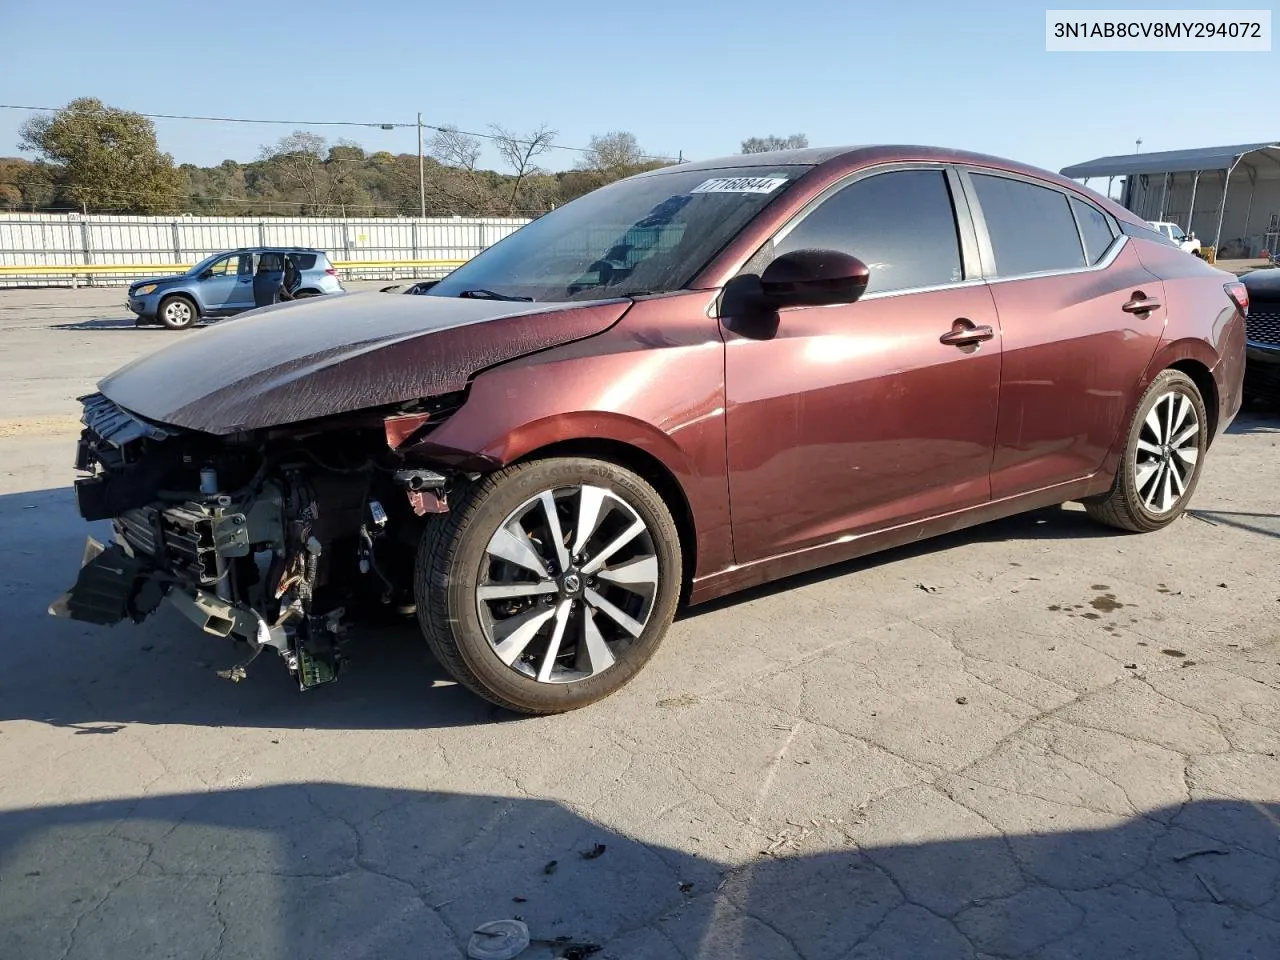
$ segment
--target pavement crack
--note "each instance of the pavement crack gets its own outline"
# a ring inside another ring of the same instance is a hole
[[[224,947],[229,925],[222,911],[221,897],[224,880],[223,876],[218,876],[215,883],[215,888],[212,900],[212,905],[215,919],[219,926],[217,941],[212,949],[204,955],[203,960],[210,960],[221,955]]]

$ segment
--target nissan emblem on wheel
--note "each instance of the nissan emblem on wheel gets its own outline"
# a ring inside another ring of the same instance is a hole
[[[1185,254],[1129,211],[1070,180],[1020,163],[940,148],[870,147],[768,152],[658,168],[606,186],[538,218],[411,297],[373,291],[266,306],[131,363],[84,392],[75,491],[81,516],[113,526],[110,542],[89,539],[76,580],[50,612],[94,624],[142,621],[166,601],[202,630],[241,649],[228,678],[257,680],[274,653],[303,690],[335,681],[369,632],[396,615],[415,619],[433,654],[460,684],[508,710],[541,715],[582,707],[620,690],[657,652],[678,608],[821,566],[1021,512],[1078,500],[1093,518],[1120,531],[1160,531],[1187,510],[1209,451],[1241,407],[1249,291],[1231,275]],[[162,322],[184,328],[204,314],[186,294],[152,290]]]

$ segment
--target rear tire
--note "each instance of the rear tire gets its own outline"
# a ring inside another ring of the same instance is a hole
[[[195,303],[187,297],[182,295],[171,295],[163,299],[159,305],[157,316],[161,323],[167,328],[173,330],[187,329],[194,325],[199,316]]]
[[[433,518],[420,541],[415,571],[415,595],[419,622],[432,653],[458,682],[497,705],[525,714],[555,714],[588,705],[620,689],[642,668],[659,646],[672,619],[682,583],[679,537],[669,510],[655,489],[635,474],[607,461],[575,457],[532,461],[504,469],[477,481],[446,514]]]
[[[1166,527],[1184,512],[1198,482],[1208,441],[1208,418],[1202,397],[1192,380],[1179,370],[1165,370],[1155,378],[1143,395],[1129,429],[1127,442],[1109,493],[1083,503],[1090,517],[1106,525],[1132,532],[1151,532]]]
[[[293,294],[294,300],[318,297],[323,295],[320,291],[314,290],[300,290]]]

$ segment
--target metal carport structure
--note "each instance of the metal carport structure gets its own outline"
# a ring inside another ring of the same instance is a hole
[[[1105,157],[1062,168],[1061,175],[1087,183],[1092,178],[1108,177],[1108,194],[1115,177],[1125,177],[1122,204],[1146,220],[1172,220],[1194,233],[1196,216],[1204,227],[1206,213],[1213,225],[1213,246],[1220,252],[1225,223],[1228,236],[1239,242],[1249,257],[1265,246],[1274,251],[1280,236],[1280,143],[1265,142],[1171,151],[1143,153]],[[1256,242],[1250,238],[1256,201],[1270,219]],[[1216,198],[1215,207],[1205,209],[1202,201],[1208,196]],[[1236,174],[1237,168],[1247,174],[1247,180]],[[1202,202],[1201,209],[1196,208],[1197,198]]]

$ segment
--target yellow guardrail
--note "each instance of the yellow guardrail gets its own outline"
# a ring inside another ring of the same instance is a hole
[[[76,276],[132,274],[171,275],[184,272],[191,268],[192,264],[91,264],[69,265],[18,265],[0,264],[0,276],[37,276],[72,275]],[[340,270],[457,267],[467,261],[459,259],[425,259],[419,260],[332,261],[332,266]]]

